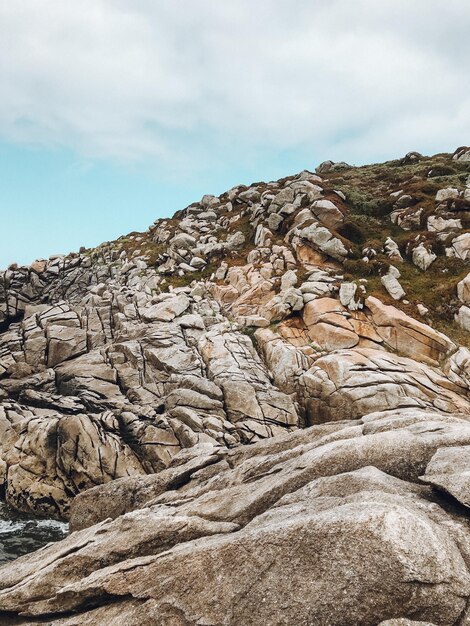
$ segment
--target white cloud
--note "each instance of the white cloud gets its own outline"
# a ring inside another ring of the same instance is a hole
[[[148,159],[181,167],[212,167],[227,146],[248,158],[258,150],[308,149],[325,158],[341,158],[359,161],[397,155],[406,148],[432,152],[470,142],[470,77],[467,64],[470,57],[470,5],[467,0],[262,0],[82,0],[78,3],[59,0],[5,0],[0,5],[0,136],[13,141],[70,147],[84,156],[130,160]]]

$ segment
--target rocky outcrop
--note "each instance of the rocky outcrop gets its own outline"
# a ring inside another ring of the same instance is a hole
[[[16,624],[38,624],[46,615],[49,624],[127,624],[265,624],[307,623],[313,614],[318,624],[375,624],[400,617],[406,623],[458,624],[470,595],[469,538],[465,513],[448,507],[438,492],[418,481],[423,474],[434,476],[436,457],[465,451],[470,444],[470,427],[467,418],[412,408],[370,414],[355,422],[329,423],[229,451],[220,447],[175,455],[171,467],[155,477],[124,478],[83,493],[74,501],[72,522],[78,529],[62,542],[20,559],[1,571],[0,617],[6,625],[12,613],[21,613]],[[455,475],[462,467],[454,464]]]
[[[459,161],[470,161],[470,148],[466,147],[460,147],[455,151],[453,155],[453,159]]]
[[[103,318],[112,322],[96,335],[91,330],[96,309],[41,306],[40,312],[28,310],[22,321],[9,327],[6,337],[9,346],[15,343],[15,353],[9,352],[3,363],[15,375],[0,381],[0,388],[7,396],[0,407],[1,428],[9,436],[2,444],[7,502],[22,510],[31,509],[48,514],[66,515],[70,499],[82,490],[118,477],[162,470],[180,449],[203,442],[221,443],[228,446],[275,434],[298,425],[299,419],[294,402],[271,384],[269,374],[248,337],[236,330],[212,309],[206,310],[208,300],[200,307],[190,294],[181,293],[152,299],[140,307],[134,303],[103,306]],[[34,350],[29,341],[34,335]],[[23,360],[14,362],[18,354]]]
[[[264,326],[302,310],[307,300],[334,289],[334,270],[327,272],[309,264],[311,278],[301,291],[296,272],[304,268],[297,251],[307,259],[341,259],[348,253],[343,241],[328,230],[344,222],[342,207],[326,197],[319,176],[305,172],[285,182],[231,190],[221,198],[206,196],[171,220],[160,220],[143,235],[134,234],[90,251],[35,262],[31,267],[11,267],[0,275],[0,417],[4,434],[0,450],[3,488],[10,506],[65,518],[73,496],[95,485],[126,476],[144,475],[165,469],[180,450],[204,443],[232,447],[291,430],[304,424],[297,397],[274,387],[271,374],[243,329]],[[191,280],[214,259],[239,257],[247,237],[237,228],[248,220],[253,227],[249,253],[245,252],[245,264],[231,266],[223,260],[212,274]],[[274,231],[285,228],[285,240],[274,243]]]
[[[28,268],[12,267],[0,275],[0,422],[4,436],[0,445],[1,479],[8,503],[15,508],[66,518],[72,498],[87,488],[127,476],[139,476],[164,470],[178,452],[204,443],[232,447],[270,437],[312,423],[360,416],[371,411],[404,406],[436,407],[449,412],[468,410],[467,386],[457,370],[451,383],[440,369],[458,348],[448,337],[375,297],[367,297],[367,281],[344,280],[342,266],[354,253],[355,229],[348,221],[346,195],[330,190],[321,176],[303,171],[297,176],[273,183],[234,188],[220,197],[206,196],[169,220],[160,220],[144,234],[133,234],[90,251],[38,261]],[[398,268],[390,265],[380,279],[393,298],[404,299]],[[436,255],[421,243],[413,248],[412,261],[425,271]],[[396,242],[389,237],[384,244],[385,257],[406,263]],[[455,201],[462,193],[451,188],[436,194],[438,204]],[[414,202],[412,195],[400,192],[394,206],[401,210]],[[456,314],[458,324],[466,326],[464,306]],[[363,258],[376,260],[377,253],[371,248]]]
[[[468,283],[470,189],[465,148],[429,159],[415,152],[390,165],[357,168],[333,162],[274,182],[238,186],[217,197],[209,195],[148,229],[79,253],[56,257],[0,272],[0,487],[10,507],[70,521],[71,533],[64,541],[18,560],[0,572],[0,624],[15,624],[230,625],[280,624],[465,624],[470,594],[467,469],[470,444],[470,355],[460,329],[470,330]]]

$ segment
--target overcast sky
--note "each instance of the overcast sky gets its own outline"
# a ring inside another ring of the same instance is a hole
[[[169,215],[206,193],[219,193],[236,183],[277,178],[309,167],[329,158],[358,164],[398,157],[413,148],[427,154],[452,150],[470,142],[470,4],[467,0],[161,0],[0,0],[0,268],[13,261],[28,262],[55,252],[66,252],[109,239],[134,229],[143,229],[157,217]]]

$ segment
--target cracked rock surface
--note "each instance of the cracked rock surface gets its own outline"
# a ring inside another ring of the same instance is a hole
[[[70,521],[70,536],[0,568],[0,624],[163,626],[411,625],[462,626],[470,623],[470,355],[465,334],[470,328],[466,283],[470,256],[470,164],[462,147],[453,154],[424,157],[415,152],[394,163],[360,168],[325,161],[315,173],[305,171],[278,181],[235,187],[218,197],[207,195],[169,219],[158,220],[144,233],[134,233],[91,249],[0,271],[0,488],[11,508]]]
[[[68,538],[16,561],[1,570],[0,617],[8,625],[9,611],[19,613],[18,624],[39,624],[46,615],[49,624],[141,624],[310,624],[376,624],[398,616],[435,624],[460,624],[470,596],[470,535],[466,513],[418,479],[436,464],[435,457],[470,445],[470,423],[462,416],[415,409],[399,409],[370,414],[358,420],[327,423],[230,450],[205,444],[174,456],[171,467],[153,476],[123,478],[81,493],[72,504],[72,532]]]

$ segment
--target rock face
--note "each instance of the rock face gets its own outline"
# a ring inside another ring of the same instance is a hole
[[[19,509],[30,509],[47,514],[66,516],[70,498],[82,490],[112,479],[162,470],[179,450],[205,441],[230,446],[272,435],[300,425],[294,400],[272,386],[268,372],[249,339],[218,313],[217,302],[203,299],[201,306],[188,294],[173,295],[148,298],[141,307],[124,299],[121,306],[113,300],[102,308],[102,319],[112,321],[96,334],[90,330],[97,309],[89,307],[72,309],[63,303],[58,307],[40,306],[40,312],[27,310],[24,319],[2,337],[16,348],[3,361],[14,375],[0,381],[0,391],[8,394],[0,405],[0,423],[4,436],[1,443],[7,501]],[[34,351],[29,339],[34,334]]]
[[[470,539],[465,514],[440,503],[440,492],[418,482],[421,475],[434,474],[437,456],[465,452],[470,443],[470,424],[465,417],[413,408],[370,414],[356,421],[324,424],[231,451],[202,444],[201,450],[176,454],[169,469],[156,476],[125,478],[86,491],[75,499],[72,509],[73,532],[65,541],[19,559],[1,572],[0,617],[6,625],[12,611],[22,613],[16,624],[39,624],[46,615],[48,624],[152,625],[157,624],[271,624],[313,623],[339,625],[344,623],[374,625],[397,617],[435,624],[458,624],[470,595],[469,551]]]
[[[354,168],[344,163],[324,162],[315,174],[307,171],[275,182],[235,187],[219,197],[209,196],[147,229],[80,253],[56,257],[0,272],[0,487],[10,507],[70,521],[71,534],[63,541],[15,561],[0,571],[0,624],[230,626],[306,624],[333,625],[466,624],[470,619],[470,533],[468,528],[470,436],[470,351],[462,343],[462,329],[469,330],[468,260],[470,256],[468,161],[464,149],[430,158],[412,152],[391,165]]]

